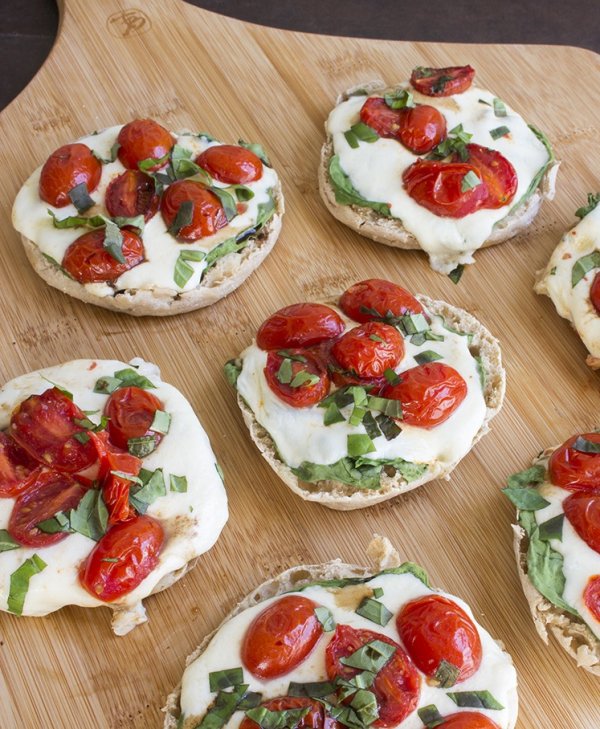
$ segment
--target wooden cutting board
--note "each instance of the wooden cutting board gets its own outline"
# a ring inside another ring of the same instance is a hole
[[[598,679],[579,669],[553,642],[546,648],[535,632],[516,574],[511,543],[512,507],[499,491],[509,473],[524,468],[538,451],[598,422],[598,375],[586,369],[584,346],[547,300],[532,293],[533,274],[545,261],[589,190],[597,190],[600,57],[588,51],[564,47],[453,45],[344,39],[271,30],[218,16],[174,0],[64,0],[58,39],[46,63],[27,89],[0,116],[4,161],[0,184],[0,286],[3,302],[2,380],[77,357],[144,358],[158,362],[165,378],[187,394],[207,430],[225,473],[232,515],[219,542],[179,584],[146,602],[151,621],[122,639],[110,633],[108,610],[67,609],[44,619],[22,619],[0,613],[0,725],[2,729],[160,727],[164,698],[180,678],[185,658],[239,598],[264,579],[294,564],[339,558],[360,563],[372,532],[387,534],[405,557],[425,565],[437,585],[468,600],[484,626],[504,641],[515,660],[520,680],[520,728],[600,726]],[[501,339],[508,376],[507,401],[492,430],[458,468],[450,482],[436,483],[370,510],[339,514],[299,500],[281,484],[250,442],[220,365],[247,345],[265,316],[285,304],[338,291],[358,279],[383,276],[472,311]],[[279,242],[267,261],[237,292],[210,308],[172,319],[129,318],[72,300],[44,284],[31,270],[10,222],[11,205],[19,186],[52,150],[84,133],[144,115],[171,127],[209,130],[223,140],[247,139],[264,142],[283,181],[288,210]],[[562,162],[556,200],[546,205],[532,228],[513,242],[481,252],[458,286],[430,270],[424,254],[394,251],[347,230],[327,213],[317,194],[316,174],[324,120],[338,91],[370,78],[405,79],[413,65],[443,66],[467,63],[477,68],[478,80],[548,133]]]

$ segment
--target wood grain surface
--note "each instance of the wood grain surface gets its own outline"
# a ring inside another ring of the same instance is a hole
[[[164,378],[186,393],[202,420],[225,472],[231,516],[218,544],[173,588],[147,600],[150,622],[122,639],[111,634],[108,610],[67,609],[41,620],[0,614],[0,725],[3,729],[161,727],[161,703],[182,674],[184,659],[240,597],[265,578],[299,562],[316,562],[338,557],[359,563],[372,532],[386,533],[405,556],[427,567],[435,584],[468,600],[482,624],[505,643],[515,660],[520,680],[520,729],[599,727],[598,680],[580,669],[553,643],[546,648],[535,632],[517,577],[511,546],[512,507],[499,491],[508,474],[524,467],[540,449],[597,424],[599,375],[586,369],[584,346],[547,300],[532,293],[533,272],[542,266],[588,192],[599,188],[598,124],[600,57],[588,51],[562,47],[447,45],[332,38],[267,29],[220,17],[173,0],[68,0],[62,9],[59,38],[47,62],[27,89],[0,115],[4,160],[0,184],[0,289],[2,293],[2,380],[77,357],[145,358],[159,363]],[[507,400],[490,433],[460,465],[450,482],[438,482],[369,510],[339,514],[297,499],[281,484],[250,442],[220,365],[248,344],[264,317],[281,305],[337,292],[357,279],[388,276],[409,288],[469,309],[501,339],[508,376]],[[147,115],[172,128],[207,129],[223,140],[249,139],[264,142],[283,180],[288,210],[280,240],[266,262],[238,291],[209,309],[169,319],[133,319],[74,301],[42,283],[30,269],[10,220],[12,201],[23,180],[54,148],[92,130]],[[547,132],[563,161],[556,200],[546,205],[532,229],[512,242],[479,253],[458,286],[430,270],[424,254],[395,251],[362,238],[329,217],[317,194],[316,173],[324,120],[338,91],[370,77],[403,80],[414,65],[473,64],[480,81]]]

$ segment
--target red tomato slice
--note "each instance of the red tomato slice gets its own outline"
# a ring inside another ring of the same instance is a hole
[[[303,347],[309,347],[337,337],[344,331],[344,323],[340,316],[331,308],[322,304],[310,303],[300,303],[287,306],[279,310],[265,320],[258,330],[256,340],[259,347],[264,350]]]
[[[308,714],[296,725],[296,729],[341,729],[342,726],[326,712],[324,706],[317,701],[309,698],[285,696],[260,703],[262,707],[274,712],[297,709],[310,708]],[[248,717],[245,717],[240,724],[240,729],[256,729],[260,726]]]
[[[120,448],[127,451],[129,439],[142,437],[148,435],[154,435],[157,446],[163,437],[161,433],[151,432],[150,427],[153,421],[156,411],[165,409],[162,402],[154,395],[146,390],[136,387],[126,387],[119,389],[112,393],[105,404],[104,415],[109,418],[108,431],[111,441]]]
[[[254,676],[263,679],[272,679],[288,673],[304,661],[313,649],[323,633],[323,629],[314,612],[316,604],[303,596],[289,595],[281,598],[274,602],[257,615],[248,628],[244,637],[241,653],[243,666]]]
[[[208,148],[197,157],[196,163],[204,169],[214,178],[224,183],[231,184],[240,184],[244,185],[261,179],[263,171],[263,164],[259,157],[251,151],[240,146],[232,145],[217,145]]]
[[[56,207],[63,207],[71,203],[68,193],[79,184],[85,183],[89,192],[94,191],[99,184],[102,172],[102,164],[92,153],[89,147],[81,143],[76,143],[63,146],[52,153],[43,166],[40,177],[39,186],[39,193],[42,200]]]
[[[370,689],[376,695],[379,712],[379,717],[372,725],[378,727],[389,727],[398,724],[414,711],[418,703],[420,691],[420,678],[408,655],[404,651],[400,645],[385,635],[373,631],[356,629],[349,626],[338,624],[333,637],[326,650],[326,667],[328,678],[333,679],[339,676],[347,680],[359,673],[359,669],[346,666],[340,660],[350,655],[367,643],[376,640],[384,642],[395,647],[396,651],[380,671]]]
[[[423,307],[414,296],[401,287],[389,281],[378,279],[369,279],[354,284],[343,293],[339,302],[340,307],[347,316],[358,322],[362,323],[376,319],[384,319],[389,314],[397,318],[407,314],[423,313]]]
[[[590,300],[596,312],[600,315],[600,272],[595,275],[595,276],[591,286],[590,293]]]
[[[329,393],[330,385],[330,378],[324,366],[309,352],[300,350],[291,352],[294,356],[300,356],[304,358],[304,362],[295,360],[291,360],[291,379],[289,384],[281,381],[280,369],[285,358],[273,351],[268,352],[267,362],[264,372],[269,388],[282,400],[293,407],[300,408],[317,404]],[[303,373],[318,377],[318,381],[312,383],[308,381],[300,382],[294,379]]]
[[[600,575],[595,575],[589,579],[583,595],[585,604],[597,621],[600,621]]]
[[[513,199],[516,193],[518,185],[517,173],[513,166],[500,152],[475,144],[467,144],[466,148],[469,155],[467,163],[475,168],[479,176],[483,179],[488,193],[483,207],[493,209],[509,204]],[[461,160],[457,153],[452,160],[456,163]]]
[[[586,543],[591,548],[600,554],[600,493],[592,494],[582,492],[572,494],[563,501],[563,509],[566,517],[577,533]]]
[[[461,218],[483,207],[488,196],[487,186],[483,182],[481,174],[474,165],[455,162],[442,162],[419,159],[404,171],[403,180],[406,191],[416,202],[436,215],[443,217]],[[463,190],[463,181],[469,173],[476,176],[481,182],[472,187]]]
[[[400,139],[400,130],[402,125],[403,109],[392,109],[385,101],[383,97],[369,97],[360,109],[360,120],[365,124],[375,130],[380,137],[389,138]]]
[[[434,677],[443,659],[458,669],[457,683],[464,681],[475,673],[481,664],[482,654],[482,646],[478,631],[472,619],[455,602],[436,594],[419,598],[405,604],[396,617],[396,625],[403,644],[414,663],[427,676]]]
[[[56,513],[76,508],[87,489],[70,475],[39,467],[29,477],[26,488],[16,500],[11,515],[8,527],[9,534],[22,545],[30,547],[44,547],[61,541],[69,535],[63,532],[48,535],[37,528],[37,524],[53,517]]]
[[[403,109],[399,138],[403,145],[416,154],[425,154],[432,150],[445,139],[447,130],[445,118],[439,110],[429,105],[416,105],[415,107]]]
[[[155,159],[160,160],[169,154],[175,142],[169,131],[156,122],[150,119],[137,119],[127,124],[120,130],[117,140],[119,145],[118,152],[118,158],[126,168],[137,170],[140,162],[149,159]],[[161,163],[157,163],[144,171],[156,171],[167,164],[168,158]]]
[[[552,453],[548,463],[549,477],[552,484],[573,491],[583,490],[600,494],[600,453],[587,453],[576,450],[573,446],[579,436],[573,436]],[[600,443],[600,433],[585,433],[580,436],[594,443]]]
[[[39,466],[39,463],[34,459],[9,436],[0,431],[0,497],[8,497],[15,496],[22,492],[27,485],[28,478],[32,471]]]
[[[96,453],[92,442],[82,443],[72,436],[78,433],[85,433],[85,429],[73,421],[86,418],[84,413],[64,394],[56,388],[51,388],[39,395],[32,395],[20,404],[11,417],[10,434],[18,444],[39,462],[56,470],[71,473],[82,470],[93,464],[96,459]]]
[[[443,723],[436,725],[436,729],[500,729],[499,725],[485,715],[478,712],[469,711],[467,712],[459,712],[444,718]]]
[[[376,321],[370,321],[347,331],[332,347],[332,355],[341,367],[362,379],[374,379],[383,377],[386,369],[397,367],[404,355],[404,341],[402,336],[395,327]]]
[[[427,428],[432,428],[446,421],[465,399],[467,392],[466,382],[454,368],[439,362],[432,362],[416,366],[400,373],[401,381],[397,384],[388,384],[383,389],[381,395],[386,398],[400,400],[402,404],[404,424]]]
[[[149,516],[143,515],[113,526],[99,541],[80,568],[79,577],[82,586],[95,597],[105,602],[111,602],[133,591],[158,565],[160,553],[166,536],[160,523]]]
[[[135,233],[125,228],[120,231],[123,237],[122,250],[125,263],[118,262],[104,246],[105,233],[104,229],[90,231],[79,237],[67,248],[62,263],[63,268],[76,280],[80,283],[110,282],[115,280],[125,272],[141,263],[144,259],[144,248],[142,239]]]
[[[475,75],[475,70],[469,65],[465,66],[461,66],[440,68],[422,67],[417,67],[412,71],[410,82],[415,89],[424,95],[442,97],[448,96],[463,92],[471,86]]]
[[[193,241],[213,234],[228,224],[225,212],[217,196],[199,182],[184,179],[175,182],[166,188],[161,200],[161,213],[168,229],[172,226],[182,203],[191,201],[193,205],[191,222],[179,230],[177,237],[186,241]]]
[[[134,217],[143,215],[146,222],[154,216],[158,209],[159,201],[154,180],[149,176],[137,169],[130,169],[117,176],[111,181],[106,190],[105,205],[110,216],[115,217]]]

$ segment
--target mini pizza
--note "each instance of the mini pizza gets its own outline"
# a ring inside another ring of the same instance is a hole
[[[172,386],[161,381],[158,367],[138,359],[128,364],[107,360],[77,360],[17,377],[0,389],[0,608],[16,615],[42,616],[68,605],[91,607],[106,605],[113,609],[113,631],[121,636],[147,619],[142,599],[169,586],[186,573],[193,560],[214,545],[227,519],[227,501],[220,470],[207,437],[186,398]]]
[[[489,91],[473,86],[474,70],[469,66],[446,68],[415,68],[409,81],[388,88],[383,81],[372,81],[344,92],[326,122],[327,138],[322,150],[319,183],[321,196],[332,214],[354,230],[383,244],[406,249],[424,249],[433,268],[458,280],[465,264],[473,263],[474,250],[508,240],[527,227],[536,216],[543,197],[552,198],[557,164],[547,137]]]
[[[413,295],[392,282],[371,278],[349,287],[336,302],[292,304],[278,311],[261,324],[254,342],[236,359],[226,363],[226,374],[238,392],[238,402],[252,437],[269,464],[296,494],[335,509],[353,509],[369,506],[448,474],[488,429],[488,423],[501,407],[506,383],[498,343],[474,317],[443,302]]]
[[[554,304],[559,315],[569,320],[581,338],[589,352],[586,362],[592,369],[600,369],[600,193],[594,194],[589,193],[587,205],[580,208],[575,213],[581,220],[575,227],[565,234],[551,256],[547,266],[537,274],[536,293],[548,295]]]
[[[469,607],[460,599],[431,588],[425,570],[411,562],[401,563],[388,541],[378,537],[368,549],[376,558],[378,573],[339,561],[296,567],[265,583],[244,599],[189,658],[180,687],[168,698],[165,729],[188,729],[218,725],[227,729],[272,729],[279,726],[289,729],[368,729],[372,727],[415,729],[510,729],[515,726],[518,709],[516,673],[510,657],[475,620]]]
[[[547,449],[534,461],[532,467],[510,477],[504,492],[517,508],[518,524],[514,527],[516,556],[524,592],[528,600],[536,628],[543,641],[548,644],[548,630],[552,632],[562,647],[585,669],[600,676],[600,433],[594,432],[573,436],[560,446]]]
[[[37,273],[48,283],[66,293],[87,302],[136,315],[173,315],[209,305],[235,290],[266,257],[278,238],[284,206],[279,179],[260,145],[241,142],[237,145],[223,144],[206,133],[172,133],[151,119],[138,119],[121,126],[115,126],[59,148],[26,181],[13,204],[12,225],[21,233],[27,256]]]

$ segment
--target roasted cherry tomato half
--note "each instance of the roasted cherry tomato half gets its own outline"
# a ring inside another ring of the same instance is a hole
[[[466,148],[468,155],[468,164],[475,168],[479,176],[483,181],[487,191],[487,196],[483,207],[494,209],[509,204],[513,199],[516,193],[518,185],[517,173],[512,164],[498,151],[475,144],[467,144]],[[459,155],[455,155],[453,159],[456,164],[460,161]]]
[[[372,128],[381,137],[399,139],[400,132],[402,121],[403,109],[392,109],[385,101],[383,97],[371,97],[367,98],[360,111],[360,120],[365,124]]]
[[[577,492],[570,495],[563,502],[563,509],[567,519],[580,537],[592,549],[600,554],[600,492],[594,493]]]
[[[273,351],[268,352],[267,362],[264,372],[269,388],[282,400],[293,407],[300,408],[317,404],[329,393],[330,385],[330,378],[324,366],[308,351],[291,351],[292,359]]]
[[[395,327],[376,321],[372,321],[360,325],[347,331],[332,347],[332,356],[342,369],[356,374],[359,378],[370,379],[383,377],[385,370],[396,367],[404,357],[404,341],[402,336]]]
[[[68,193],[79,184],[86,183],[88,192],[92,192],[99,184],[102,172],[102,164],[92,153],[89,147],[81,143],[64,145],[52,153],[43,166],[40,177],[39,186],[39,193],[42,200],[56,207],[63,207],[71,203]]]
[[[116,525],[109,529],[96,545],[80,568],[79,577],[82,586],[96,598],[105,602],[111,602],[131,592],[149,575],[159,562],[159,557],[165,538],[163,528],[158,521],[146,515],[142,515]]]
[[[241,655],[243,665],[252,675],[261,679],[272,679],[288,673],[298,666],[312,651],[324,631],[315,614],[316,604],[307,598],[290,594],[275,601],[256,616],[248,628],[243,640]]]
[[[454,602],[442,596],[433,594],[413,600],[404,605],[396,618],[396,626],[403,644],[414,663],[423,673],[444,683],[444,679],[437,673],[443,660],[451,664],[457,671],[457,675],[449,685],[463,681],[473,675],[480,667],[482,656],[482,646],[478,631],[472,619]]]
[[[139,235],[127,229],[122,229],[122,252],[125,262],[121,263],[104,247],[105,233],[104,229],[90,231],[79,237],[67,248],[62,263],[63,268],[76,280],[81,284],[114,281],[127,271],[141,263],[144,259],[144,248],[143,243]]]
[[[95,448],[91,442],[82,443],[73,436],[79,433],[85,433],[85,429],[74,421],[85,419],[84,413],[62,392],[54,387],[45,391],[40,395],[32,395],[21,403],[11,416],[10,434],[18,444],[40,463],[57,470],[72,473],[82,470],[94,463],[96,459]]]
[[[590,300],[596,312],[600,315],[600,272],[595,275],[592,283],[590,291]]]
[[[480,174],[475,166],[467,163],[442,162],[419,159],[403,172],[403,182],[408,195],[420,205],[441,217],[463,218],[483,207],[488,195],[487,188]],[[472,187],[465,186],[464,181],[467,175],[480,181]]]
[[[393,317],[399,317],[409,314],[423,313],[423,307],[414,296],[401,287],[389,281],[378,279],[369,279],[354,284],[343,293],[339,302],[340,307],[347,316],[358,322],[362,323],[373,320],[384,319],[389,315]]]
[[[432,428],[446,421],[462,403],[467,393],[467,384],[461,375],[453,368],[438,361],[419,365],[399,373],[400,380],[399,384],[389,384],[384,387],[381,394],[386,398],[400,400],[402,404],[403,417],[402,421],[404,424],[427,428]]]
[[[317,701],[309,698],[299,697],[286,696],[262,702],[261,706],[272,712],[309,708],[309,711],[303,719],[297,724],[295,724],[295,729],[341,729],[341,725],[327,713],[324,706]],[[245,717],[240,724],[240,729],[258,729],[259,725],[248,717]]]
[[[403,145],[416,154],[425,154],[431,151],[446,138],[446,120],[440,111],[434,107],[427,105],[417,105],[413,107],[404,109],[402,119],[399,137]]]
[[[500,729],[499,725],[485,715],[478,712],[469,711],[467,712],[459,712],[451,715],[444,718],[442,723],[436,725],[436,729]]]
[[[140,162],[152,159],[161,160],[154,164],[143,171],[155,171],[166,165],[169,160],[164,158],[169,154],[175,142],[169,131],[156,122],[150,119],[137,119],[127,124],[120,130],[117,140],[119,145],[118,152],[118,158],[127,169],[137,170]]]
[[[412,71],[410,81],[414,88],[421,93],[428,96],[448,96],[463,92],[468,89],[471,85],[475,75],[475,71],[470,65],[463,66],[439,68],[423,67],[417,67]]]
[[[278,349],[290,347],[309,347],[340,336],[345,328],[343,320],[335,311],[326,305],[315,303],[300,303],[287,306],[279,310],[265,320],[258,330],[256,340],[259,347],[264,350]]]
[[[15,442],[14,439],[0,431],[0,497],[4,497],[15,496],[22,492],[27,485],[27,480],[32,471],[40,464]]]
[[[231,184],[240,184],[244,185],[261,179],[263,171],[263,164],[259,157],[251,151],[240,146],[232,145],[214,145],[205,150],[196,158],[196,163],[204,169],[214,178],[224,183]]]
[[[157,397],[148,391],[137,387],[125,387],[118,389],[111,394],[105,405],[104,414],[109,418],[108,429],[110,439],[117,447],[127,450],[129,439],[142,437],[148,435],[153,435],[157,445],[163,437],[161,433],[149,430],[157,410],[163,410],[163,405]]]
[[[548,462],[549,477],[552,484],[573,491],[588,491],[600,494],[600,453],[578,451],[574,446],[578,437],[596,444],[600,444],[600,433],[586,433],[579,436],[574,436],[570,438],[561,446],[552,453]]]
[[[397,649],[376,676],[374,683],[369,690],[375,694],[379,711],[379,717],[372,725],[378,727],[389,727],[400,723],[417,707],[420,690],[420,677],[410,659],[400,645],[385,635],[373,631],[353,628],[347,625],[338,624],[331,642],[327,645],[325,657],[327,674],[330,680],[339,677],[349,680],[361,671],[345,665],[340,662],[367,643],[377,640],[393,646]]]
[[[133,218],[142,214],[146,223],[157,212],[159,204],[159,198],[156,194],[155,182],[151,177],[139,170],[130,169],[124,172],[112,180],[106,189],[105,204],[109,215],[113,217],[124,217]]]
[[[585,605],[590,611],[596,620],[600,621],[600,575],[595,575],[588,580],[583,596]]]
[[[175,235],[179,238],[186,241],[193,241],[213,234],[228,224],[225,211],[218,197],[201,183],[190,180],[179,180],[168,186],[161,199],[161,212],[167,228],[171,228],[175,221],[181,205],[185,202],[192,202],[192,218],[190,223],[182,227]]]
[[[25,489],[15,501],[8,526],[8,533],[22,545],[30,547],[44,547],[60,542],[68,536],[67,532],[46,533],[38,528],[38,524],[53,517],[59,512],[64,512],[76,508],[87,489],[70,475],[41,467],[31,473]]]

